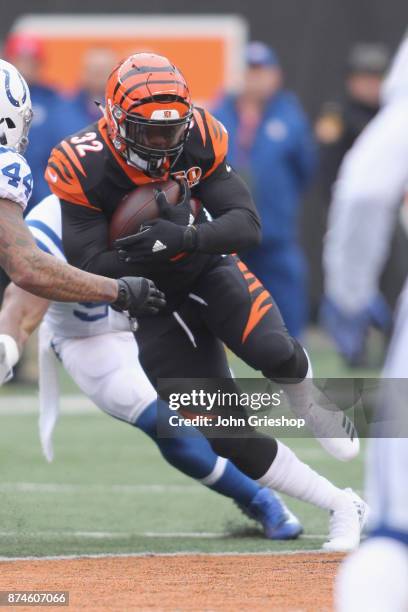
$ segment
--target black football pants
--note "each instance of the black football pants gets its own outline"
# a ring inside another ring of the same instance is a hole
[[[153,385],[157,388],[158,379],[224,379],[223,391],[237,391],[235,383],[231,376],[224,348],[224,344],[252,368],[262,372],[265,377],[272,379],[283,379],[287,382],[304,378],[307,370],[307,360],[303,350],[297,342],[289,336],[279,311],[272,298],[260,282],[235,255],[223,258],[192,285],[188,299],[173,313],[140,319],[136,338],[139,344],[141,363]],[[276,440],[259,433],[254,437],[252,429],[248,426],[237,431],[225,430],[225,436],[218,431],[217,437],[208,437],[215,452],[230,459],[251,478],[260,478],[270,466],[276,454]],[[171,384],[161,394],[165,400],[173,390]]]

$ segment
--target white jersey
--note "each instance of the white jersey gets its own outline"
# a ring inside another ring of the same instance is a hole
[[[57,336],[66,337],[87,337],[107,333],[111,331],[118,331],[129,330],[129,325],[125,316],[110,309],[107,304],[83,303],[72,303],[52,302],[45,316],[45,320],[48,326]],[[62,240],[62,225],[61,208],[59,200],[56,195],[49,195],[30,211],[26,218],[26,222],[34,237],[39,248],[62,261],[67,262],[64,254]]]
[[[408,188],[408,38],[405,38],[396,56],[382,91],[383,107],[357,140],[342,164],[334,191],[325,248],[326,293],[340,306],[352,312],[366,307],[377,291],[379,277],[387,254],[398,209]],[[404,437],[374,437],[370,441],[370,451],[367,466],[367,500],[371,509],[371,527],[384,534],[392,532],[404,542],[408,542],[408,488],[407,484],[408,456],[408,444]],[[384,397],[379,406],[383,411],[383,419],[376,422],[377,428],[392,426],[399,417],[403,429],[406,422],[406,386],[408,377],[408,278],[399,300],[393,335],[382,376],[385,382]],[[394,396],[405,382],[402,392]],[[393,417],[388,420],[388,410]]]
[[[4,146],[0,146],[0,199],[6,199],[15,202],[25,210],[32,193],[33,185],[33,180],[30,168],[25,159],[13,149]]]
[[[379,277],[387,255],[398,210],[408,186],[408,39],[404,39],[383,86],[383,107],[362,133],[344,159],[334,188],[333,199],[329,214],[328,230],[325,241],[324,258],[326,294],[345,310],[351,312],[365,308],[377,293]]]

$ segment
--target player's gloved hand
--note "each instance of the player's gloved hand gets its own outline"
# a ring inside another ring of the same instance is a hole
[[[191,196],[191,192],[187,181],[183,180],[180,184],[181,188],[181,198],[177,205],[171,205],[167,200],[166,193],[158,188],[155,193],[155,198],[159,209],[159,213],[161,218],[172,222],[179,225],[185,226],[190,225],[194,222],[194,218],[190,204]]]
[[[13,368],[19,360],[19,352],[17,344],[13,337],[5,334],[0,334],[0,386],[13,378]]]
[[[135,317],[146,314],[156,314],[166,306],[165,296],[155,285],[151,280],[141,277],[125,277],[118,280],[119,288],[118,299],[110,305],[114,309],[118,311],[127,311],[130,317]]]
[[[143,225],[139,233],[134,235],[116,240],[113,245],[118,252],[119,258],[126,263],[134,263],[149,260],[153,262],[167,261],[176,255],[182,252],[189,252],[194,251],[197,245],[197,233],[195,227],[191,225],[187,226],[183,226],[160,218]]]
[[[365,308],[353,314],[346,313],[334,302],[325,296],[320,311],[320,320],[323,327],[333,340],[339,353],[351,367],[356,367],[362,365],[364,360],[367,336],[370,327],[374,326],[385,332],[389,330],[391,322],[391,312],[384,299],[380,294]]]

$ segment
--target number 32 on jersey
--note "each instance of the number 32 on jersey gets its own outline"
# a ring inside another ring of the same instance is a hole
[[[94,132],[88,132],[81,136],[75,136],[70,139],[70,143],[74,145],[77,152],[80,157],[84,157],[87,152],[100,152],[103,148],[103,144],[97,138],[97,134]]]

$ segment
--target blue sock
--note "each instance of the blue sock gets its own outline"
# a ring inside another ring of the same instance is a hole
[[[165,402],[159,400],[151,403],[142,413],[135,424],[155,442],[164,458],[178,470],[195,479],[202,480],[204,485],[217,492],[231,498],[245,506],[249,504],[261,487],[254,481],[242,473],[229,461],[223,460],[215,454],[206,438],[195,428],[181,424],[173,426],[169,424],[169,417],[178,415],[170,410]],[[220,474],[216,474],[219,468]],[[208,479],[208,484],[204,481]]]
[[[248,506],[261,488],[260,485],[250,478],[242,473],[234,464],[229,461],[227,461],[225,469],[221,477],[213,484],[208,487],[213,490],[233,499],[244,506]]]

